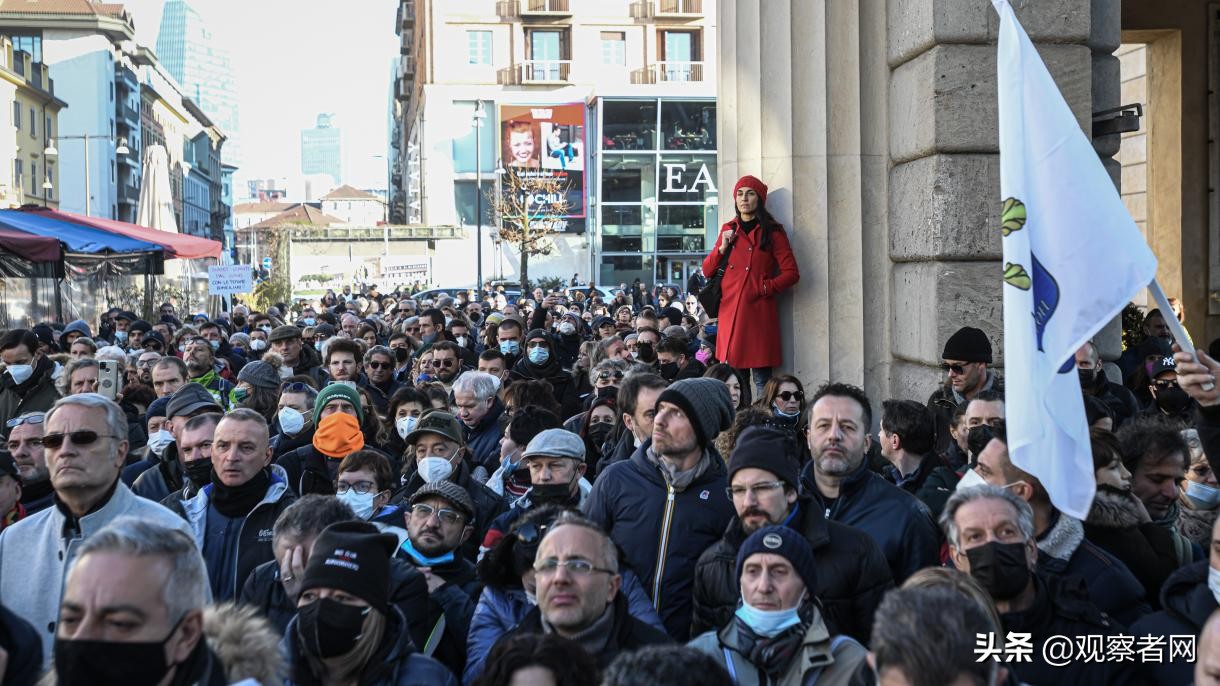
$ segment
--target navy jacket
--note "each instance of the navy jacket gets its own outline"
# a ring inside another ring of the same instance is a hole
[[[32,686],[38,681],[42,671],[43,661],[43,648],[40,636],[27,621],[0,605],[0,648],[7,652],[8,660],[6,668],[0,672],[0,683],[15,686]]]
[[[1145,589],[1123,562],[1084,537],[1082,524],[1077,520],[1057,512],[1051,527],[1038,537],[1037,571],[1047,577],[1075,577],[1084,582],[1089,602],[1123,625],[1127,626],[1152,611],[1145,599]]]
[[[497,396],[489,410],[476,427],[471,428],[463,424],[462,428],[466,441],[466,445],[470,453],[474,466],[483,465],[490,474],[500,466],[500,442],[507,421],[501,421],[504,414],[504,405]]]
[[[1172,635],[1190,635],[1199,636],[1206,621],[1219,606],[1208,586],[1209,563],[1205,560],[1180,568],[1166,580],[1160,595],[1162,610],[1146,616],[1133,624],[1127,633],[1136,636],[1151,635],[1168,637]],[[1170,661],[1167,649],[1164,662],[1144,664],[1148,679],[1153,683],[1168,686],[1190,683],[1193,678],[1194,664],[1180,658]]]
[[[672,490],[658,468],[645,455],[652,445],[650,440],[635,451],[630,460],[612,464],[599,477],[584,504],[585,513],[606,531],[624,553],[626,562],[639,576],[664,622],[667,632],[678,641],[685,642],[689,637],[693,610],[694,570],[702,552],[720,539],[736,511],[726,494],[727,476],[724,464],[710,447],[702,457],[711,461],[710,467],[685,490],[678,492]]]
[[[844,478],[840,484],[839,497],[828,507],[814,480],[812,461],[806,464],[801,476],[802,487],[818,506],[825,508],[826,518],[858,529],[870,535],[878,543],[888,562],[894,582],[898,585],[920,568],[939,565],[940,533],[925,505],[912,495],[885,480],[882,476],[870,470],[866,459],[853,473]]]

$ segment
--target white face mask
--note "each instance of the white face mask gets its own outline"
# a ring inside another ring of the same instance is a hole
[[[958,483],[955,490],[960,490],[972,486],[983,485],[987,483],[974,469],[968,469]]]
[[[1220,488],[1212,487],[1202,483],[1188,481],[1185,491],[1186,495],[1195,506],[1200,509],[1209,510],[1214,509],[1220,502]]]
[[[559,325],[558,329],[561,334],[568,335],[574,333],[575,329],[575,325],[570,322],[563,322]]]
[[[365,494],[358,494],[354,489],[350,489],[346,492],[337,496],[340,501],[346,503],[353,511],[356,516],[362,520],[368,520],[374,513],[374,503],[377,493],[372,492]]]
[[[164,429],[161,429],[149,436],[147,443],[150,451],[159,457],[163,455],[165,450],[169,444],[174,442],[174,438],[170,432]]]
[[[1218,570],[1209,566],[1208,581],[1208,586],[1217,602],[1220,603],[1220,570]]]
[[[7,365],[7,371],[16,384],[20,385],[26,381],[32,376],[34,369],[33,364],[21,364],[19,365]]]
[[[413,430],[419,418],[412,416],[404,416],[398,418],[395,422],[395,428],[401,438],[405,439],[408,434]]]
[[[426,483],[434,483],[443,481],[449,477],[453,471],[453,466],[448,458],[430,456],[418,461],[417,468],[420,475]]]
[[[260,351],[265,349],[267,345],[265,340],[260,339],[253,339],[250,343],[251,350]]]
[[[281,430],[286,434],[294,435],[300,432],[304,427],[304,415],[296,409],[289,407],[285,407],[280,409],[277,416],[279,421]]]
[[[469,340],[467,336],[455,336],[456,342],[460,347],[466,347]]]

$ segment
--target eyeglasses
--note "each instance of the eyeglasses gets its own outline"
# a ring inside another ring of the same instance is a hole
[[[66,433],[57,433],[45,434],[43,437],[43,445],[54,450],[60,448],[64,443],[66,438],[70,439],[73,445],[80,446],[87,446],[95,443],[98,439],[103,437],[112,438],[118,438],[116,436],[101,434],[91,430],[82,430]]]
[[[965,369],[965,364],[956,364],[942,363],[940,366],[941,370],[947,372],[959,375],[963,374]]]
[[[450,359],[437,360],[434,359],[423,363],[427,366],[442,367],[447,369],[456,366],[456,360]]]
[[[372,492],[376,492],[376,484],[368,481],[361,481],[353,484],[348,482],[338,481],[335,485],[336,494],[341,495],[345,494],[350,490],[354,490],[357,494],[364,495]]]
[[[794,399],[798,402],[803,402],[805,398],[803,392],[797,391],[785,391],[777,394],[776,397],[786,402],[790,401]]]
[[[38,425],[44,423],[45,413],[33,413],[25,416],[12,418],[6,421],[5,426],[11,429],[25,424],[34,425]]]
[[[442,523],[451,525],[459,523],[464,520],[464,515],[452,509],[442,508],[438,509],[426,504],[420,503],[411,507],[412,514],[426,520],[435,513]]]
[[[159,358],[158,359],[148,360],[143,360],[137,361],[137,368],[147,368],[151,367],[155,365]]]
[[[618,370],[611,371],[603,370],[597,374],[597,379],[603,381],[609,379],[612,375],[615,380],[621,380],[624,376],[623,372]]]
[[[371,369],[377,370],[384,369],[393,369],[393,364],[388,362],[382,362],[372,361],[365,365]]]
[[[736,499],[744,497],[747,492],[751,493],[755,498],[759,498],[770,492],[783,487],[784,483],[781,481],[773,481],[769,482],[761,482],[747,486],[732,486],[725,489],[730,499]]]
[[[566,568],[569,573],[578,577],[586,577],[595,572],[611,574],[617,574],[613,570],[597,567],[591,562],[585,559],[575,558],[564,560],[559,560],[555,558],[547,558],[534,563],[534,569],[537,575],[547,577],[553,576],[561,566]]]
[[[280,389],[280,393],[306,393],[314,388],[305,383],[297,381],[299,382],[289,382],[281,384]]]

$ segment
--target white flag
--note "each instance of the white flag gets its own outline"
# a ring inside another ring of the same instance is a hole
[[[998,55],[998,96],[1004,274],[1004,334],[1006,377],[1006,420],[1009,452],[1015,465],[1039,478],[1057,509],[1081,520],[1087,517],[1095,490],[1094,470],[1080,384],[1074,367],[1074,353],[1155,277],[1156,260],[1119,197],[1118,192],[1007,0],[992,0],[1000,16]]]

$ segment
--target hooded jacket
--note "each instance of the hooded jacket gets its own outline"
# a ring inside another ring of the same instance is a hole
[[[546,362],[541,365],[536,365],[531,362],[523,349],[521,359],[510,369],[509,376],[510,381],[527,380],[544,380],[551,384],[554,397],[561,407],[561,418],[571,416],[579,412],[579,399],[570,375],[564,371],[551,342],[552,351]]]
[[[869,470],[867,460],[863,460],[857,469],[840,482],[838,498],[829,507],[814,481],[812,460],[806,465],[801,475],[801,483],[804,491],[812,496],[812,501],[824,509],[826,518],[858,529],[871,536],[881,548],[888,562],[894,583],[899,585],[919,568],[939,565],[941,536],[926,506],[912,495],[895,486],[876,473]]]
[[[245,516],[239,529],[235,559],[233,591],[235,596],[242,589],[245,582],[256,566],[274,559],[272,547],[273,528],[277,517],[297,498],[289,487],[282,469],[272,464],[270,485],[262,500]],[[194,539],[200,550],[204,550],[208,510],[214,485],[209,483],[188,500],[178,499],[171,508],[187,521]]]
[[[8,420],[30,412],[46,412],[61,396],[55,385],[52,375],[55,366],[48,357],[40,355],[35,361],[33,373],[25,382],[18,385],[7,371],[0,373],[0,434],[7,436],[10,430],[5,424]]]
[[[1150,634],[1155,636],[1188,635],[1199,636],[1208,618],[1220,607],[1208,585],[1209,562],[1204,560],[1184,566],[1169,576],[1161,590],[1160,597],[1161,610],[1146,616],[1131,625],[1128,634],[1139,636]],[[1190,683],[1193,678],[1194,664],[1181,658],[1171,661],[1167,650],[1164,663],[1145,663],[1144,667],[1152,683],[1168,686]]]
[[[1152,610],[1144,599],[1146,594],[1142,585],[1120,560],[1084,537],[1083,524],[1078,520],[1056,510],[1050,527],[1037,538],[1038,553],[1037,571],[1046,578],[1073,576],[1084,582],[1088,601],[1123,625],[1129,625]]]
[[[682,491],[675,490],[648,457],[652,443],[648,441],[634,452],[630,460],[611,464],[598,478],[584,505],[586,515],[605,530],[624,553],[626,562],[640,577],[665,625],[667,632],[678,641],[685,641],[689,636],[693,606],[694,571],[700,554],[719,539],[735,513],[732,503],[724,494],[727,483],[725,463],[708,447],[700,459],[709,463],[704,472]]]
[[[800,648],[785,672],[777,682],[771,682],[739,649],[739,628],[734,620],[718,631],[709,631],[692,640],[688,645],[713,657],[732,677],[737,686],[800,686],[807,684],[822,686],[848,686],[858,682],[854,680],[866,659],[867,651],[860,643],[848,636],[832,635],[821,616],[816,614],[806,632]]]
[[[359,678],[359,686],[457,686],[457,682],[452,672],[438,662],[420,654],[415,649],[406,628],[407,622],[401,611],[392,604],[386,615],[386,629],[380,646],[370,659],[363,674]],[[296,629],[297,617],[293,617],[285,631],[280,647],[287,659],[291,676],[284,680],[284,686],[306,686],[319,683],[308,671],[308,661],[302,653]]]
[[[816,597],[820,600],[827,624],[832,632],[846,634],[864,644],[868,643],[871,633],[873,616],[884,594],[894,586],[888,563],[878,544],[864,532],[840,523],[826,520],[821,509],[806,496],[797,501],[797,510],[787,525],[801,533],[811,546],[817,573]],[[693,636],[720,629],[731,623],[740,597],[740,582],[735,576],[737,552],[747,536],[738,517],[733,517],[721,539],[711,546],[700,556],[695,571]]]
[[[135,480],[131,487],[135,494],[156,502],[161,502],[169,495],[181,490],[183,486],[183,478],[182,469],[177,452],[176,442],[171,442],[166,447],[162,456],[158,458],[153,453],[149,456],[157,460],[155,466],[142,472]]]
[[[1084,524],[1084,533],[1088,539],[1116,557],[1124,564],[1145,589],[1145,599],[1154,609],[1159,608],[1160,591],[1166,580],[1175,570],[1192,560],[1179,558],[1180,551],[1171,532],[1152,522],[1142,502],[1130,491],[1118,492],[1104,486],[1099,486],[1087,519]]]
[[[284,671],[283,656],[278,649],[281,635],[279,630],[266,621],[254,608],[230,603],[207,606],[204,611],[203,631],[207,644],[220,666],[224,684],[235,684],[245,679],[252,679],[263,684],[277,683]]]

